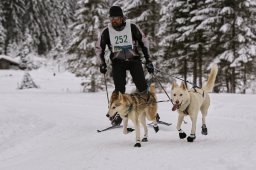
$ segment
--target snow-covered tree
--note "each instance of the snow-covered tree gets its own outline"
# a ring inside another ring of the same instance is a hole
[[[142,30],[148,38],[150,43],[150,50],[152,54],[157,54],[158,44],[159,40],[157,36],[155,36],[157,32],[157,30],[160,24],[159,25],[160,13],[160,1],[158,0],[129,0],[125,1],[119,0],[114,3],[114,5],[116,5],[121,6],[126,16],[134,22],[139,25]]]
[[[34,40],[34,45],[37,50],[39,54],[45,54],[55,46],[55,41],[58,37],[63,36],[66,34],[67,27],[70,23],[71,11],[67,12],[69,9],[69,4],[67,0],[57,1],[53,1],[47,0],[49,1],[35,0],[26,0],[26,14],[24,17],[24,21],[32,36],[33,42]]]
[[[162,37],[161,38],[160,44],[164,62],[167,64],[172,71],[168,71],[176,74],[182,74],[185,81],[187,78],[187,73],[188,63],[190,55],[190,47],[189,36],[195,27],[188,24],[191,18],[190,14],[191,8],[187,0],[173,0],[171,1],[162,1],[162,7],[161,11],[162,15],[160,22],[164,24],[159,28],[158,36]]]
[[[24,0],[2,0],[1,3],[2,3],[3,11],[3,18],[2,23],[5,30],[6,30],[4,44],[4,54],[6,54],[10,51],[9,46],[10,48],[10,44],[17,43],[20,41],[23,35],[23,28],[22,17],[23,17],[25,13],[25,8],[24,10],[25,4]]]
[[[3,1],[1,1],[0,4],[0,55],[4,53],[4,46],[5,42],[4,44],[6,33],[6,32],[3,26],[4,18],[5,20],[4,16]]]
[[[70,46],[67,53],[72,54],[68,61],[69,69],[78,76],[92,77],[92,81],[94,81],[93,76],[90,75],[99,74],[98,66],[96,64],[95,44],[97,40],[103,26],[103,22],[106,16],[108,9],[104,0],[89,0],[87,1],[81,0],[77,2],[78,7],[75,16],[75,21],[72,26],[73,38]],[[96,84],[98,83],[100,82],[96,82]]]
[[[236,93],[236,88],[243,89],[243,87],[247,87],[246,81],[248,74],[249,69],[256,54],[255,51],[255,42],[256,38],[255,25],[255,13],[256,5],[255,1],[245,0],[238,0],[234,1],[228,0],[223,0],[219,2],[221,2],[222,6],[219,11],[218,15],[221,16],[221,25],[219,29],[221,33],[219,39],[219,44],[218,48],[220,48],[221,52],[218,56],[219,61],[222,69],[222,77],[225,78],[226,90],[227,92]],[[237,87],[241,85],[242,87]],[[245,92],[244,90],[241,91]]]
[[[38,84],[37,86],[36,84],[33,80],[30,74],[28,73],[30,72],[25,72],[24,76],[23,77],[22,81],[19,87],[17,88],[20,89],[24,89],[35,88],[39,88]]]

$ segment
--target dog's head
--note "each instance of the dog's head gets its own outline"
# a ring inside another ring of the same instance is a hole
[[[185,83],[183,81],[179,87],[176,83],[177,82],[173,82],[172,84],[171,97],[171,101],[173,104],[173,106],[172,111],[176,111],[175,110],[180,108],[185,102],[186,101],[189,99],[189,94]]]
[[[118,112],[121,116],[125,111],[126,107],[126,102],[124,98],[124,95],[123,94],[119,92],[116,92],[112,94],[111,99],[109,106],[108,112],[106,116],[110,118],[111,121],[115,116]]]

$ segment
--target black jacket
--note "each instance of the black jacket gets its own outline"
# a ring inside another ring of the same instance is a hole
[[[101,63],[99,64],[105,63],[105,57],[104,59],[105,53],[105,49],[107,45],[111,53],[110,56],[111,61],[116,60],[114,59],[121,60],[140,59],[140,57],[137,46],[140,46],[144,56],[146,60],[149,60],[149,43],[147,38],[146,37],[138,27],[136,24],[131,23],[131,30],[133,42],[133,46],[134,46],[133,52],[127,51],[129,50],[124,50],[120,53],[118,55],[120,56],[115,56],[116,54],[112,52],[111,44],[110,40],[108,27],[104,28],[100,38],[96,44],[96,51],[97,57],[99,57]],[[125,22],[119,29],[122,30],[125,26]]]

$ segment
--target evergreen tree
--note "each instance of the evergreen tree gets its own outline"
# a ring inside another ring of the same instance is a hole
[[[190,13],[191,7],[187,0],[174,0],[169,2],[167,1],[162,1],[166,7],[162,8],[163,13],[162,17],[160,21],[166,23],[159,29],[158,35],[162,37],[160,44],[162,47],[163,60],[168,61],[173,74],[182,74],[185,81],[187,80],[188,68],[189,67],[188,62],[191,55],[189,37],[195,26],[189,26],[189,22],[191,18]]]
[[[4,44],[6,33],[4,27],[3,28],[4,16],[3,1],[1,1],[0,4],[0,55],[3,54],[4,54],[4,46],[5,42]]]
[[[40,88],[38,87],[40,86],[36,85],[31,76],[29,73],[30,72],[25,72],[25,73],[22,80],[21,85],[17,88],[19,89],[23,89],[36,88]]]
[[[4,43],[4,54],[7,54],[10,50],[9,48],[11,44],[15,43],[16,45],[20,41],[23,35],[23,28],[22,17],[24,16],[25,12],[25,8],[24,0],[2,0],[1,3],[2,3],[3,11],[3,17],[2,24],[6,31]]]
[[[225,80],[226,87],[226,91],[232,93],[236,93],[237,88],[242,89],[242,92],[245,92],[244,87],[247,87],[246,81],[248,74],[249,68],[251,68],[253,57],[255,57],[255,41],[256,35],[255,28],[252,23],[255,23],[255,17],[251,18],[255,13],[255,2],[247,0],[238,0],[234,1],[228,0],[221,1],[223,6],[218,14],[221,16],[221,24],[222,24],[220,28],[221,34],[219,41],[219,47],[222,51],[218,56],[223,74],[222,76]],[[238,87],[239,85],[243,87]]]
[[[69,11],[69,1],[65,0],[59,1],[54,1],[30,0],[26,0],[26,14],[24,17],[24,24],[26,24],[34,41],[34,47],[37,48],[38,54],[45,54],[54,47],[56,43],[55,40],[59,37],[63,36],[64,38],[66,33],[67,27],[70,23],[71,11]]]
[[[69,69],[78,76],[91,77],[91,81],[95,81],[93,78],[95,74],[99,74],[98,67],[96,64],[95,46],[95,42],[97,41],[100,31],[103,27],[104,16],[106,16],[107,10],[106,5],[103,0],[96,0],[98,1],[92,0],[87,1],[80,0],[78,3],[78,9],[76,10],[75,21],[72,27],[73,35],[73,39],[69,48],[68,47],[68,52],[73,55],[68,59]],[[97,85],[100,82],[96,82]]]
[[[119,0],[114,3],[114,4],[122,7],[127,18],[130,19],[137,24],[138,24],[148,38],[150,43],[150,51],[154,54],[157,52],[158,44],[159,39],[155,36],[157,32],[158,26],[159,28],[160,10],[160,4],[158,0],[133,0],[123,1]]]

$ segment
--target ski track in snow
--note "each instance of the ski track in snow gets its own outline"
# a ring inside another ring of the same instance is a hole
[[[198,116],[196,140],[192,143],[188,143],[185,139],[180,141],[176,127],[177,112],[171,112],[171,103],[158,103],[160,120],[174,123],[170,126],[159,125],[160,131],[156,134],[151,126],[149,129],[149,142],[143,143],[141,148],[134,148],[135,140],[135,132],[122,135],[122,129],[115,129],[97,134],[97,129],[102,129],[111,125],[109,121],[105,116],[107,111],[107,101],[105,92],[93,93],[81,93],[80,80],[69,73],[59,73],[55,77],[47,70],[32,71],[31,75],[35,82],[39,85],[40,89],[17,90],[17,84],[21,81],[23,73],[19,71],[0,71],[0,170],[121,170],[131,169],[138,170],[145,169],[152,170],[158,169],[165,170],[175,169],[182,170],[206,169],[211,170],[254,170],[256,166],[256,139],[255,135],[256,123],[255,105],[256,95],[224,94],[210,94],[212,103],[206,120],[209,133],[206,137],[201,134],[201,115]],[[182,128],[189,136],[191,125],[190,117],[185,117],[186,124],[182,124]],[[166,94],[157,94],[159,100],[167,100]],[[141,127],[141,137],[144,131]]]

